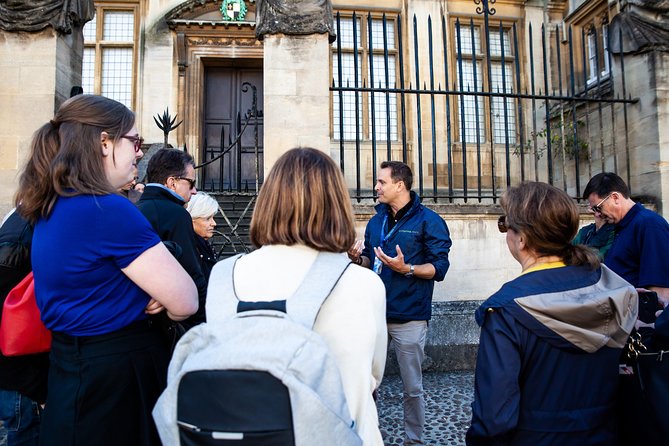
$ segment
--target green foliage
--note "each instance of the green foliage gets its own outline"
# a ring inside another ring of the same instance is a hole
[[[570,160],[578,156],[582,158],[589,158],[589,143],[583,138],[578,137],[579,130],[585,126],[584,122],[580,120],[576,120],[576,139],[574,133],[574,124],[573,120],[564,121],[561,131],[561,125],[560,121],[556,120],[550,125],[550,146],[554,157],[565,155]],[[547,152],[548,148],[548,128],[545,128],[538,132],[531,132],[530,137],[522,147],[523,152],[527,154],[533,152],[535,138],[537,142],[536,151],[538,158],[542,158]],[[520,156],[521,150],[521,144],[516,144],[512,153],[517,156]]]

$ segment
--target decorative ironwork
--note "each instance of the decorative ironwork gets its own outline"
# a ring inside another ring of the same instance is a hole
[[[164,147],[167,147],[168,143],[168,139],[169,133],[177,128],[184,121],[179,121],[175,126],[174,124],[177,118],[177,114],[172,118],[169,113],[169,108],[166,108],[162,115],[157,115],[153,117],[156,124],[163,132],[164,136]]]
[[[243,222],[249,222],[253,213],[254,205],[257,195],[247,195],[249,200],[233,225],[231,221],[225,210],[219,205],[219,211],[225,222],[225,232],[215,231],[214,238],[214,245],[217,250],[217,258],[233,255],[242,251],[248,254],[253,248],[248,239],[248,233],[244,232],[240,234],[240,228]],[[219,195],[218,198],[219,203],[229,201],[233,202],[244,196],[238,195]]]
[[[257,106],[257,87],[249,82],[243,82],[241,91],[246,92],[250,89],[252,90],[252,107],[246,114],[247,121],[253,118],[254,122],[254,155],[255,169],[256,191],[259,191],[259,182],[260,178],[259,163],[259,133],[258,124],[259,112]]]
[[[258,109],[257,86],[245,81],[241,86],[242,93],[252,92],[251,106],[242,116],[241,112],[237,113],[236,130],[236,136],[233,141],[229,134],[226,141],[225,127],[221,127],[219,147],[210,149],[206,140],[202,151],[205,161],[195,167],[201,174],[202,190],[212,193],[219,203],[220,219],[218,216],[220,230],[215,232],[212,242],[219,258],[223,258],[241,252],[250,252],[253,248],[248,237],[248,228],[262,178],[260,171],[260,124],[259,120],[263,118],[263,111]],[[255,185],[249,184],[252,180],[243,180],[241,172],[241,154],[244,149],[248,153],[253,149],[255,174]],[[236,157],[237,167],[236,190],[233,189],[233,181],[229,180],[226,187],[224,175],[233,160],[229,155],[235,156],[231,152],[236,149]],[[253,147],[242,146],[242,138],[248,131],[249,126],[253,127],[254,143]],[[209,178],[207,166],[213,166],[213,172],[219,172]]]
[[[495,4],[497,0],[473,0],[476,5],[481,5],[476,7],[476,13],[480,15],[483,14],[487,15],[491,15],[491,16],[496,14],[496,9],[490,7],[490,4]]]
[[[224,20],[229,21],[242,21],[245,19],[247,11],[247,7],[244,0],[223,0],[220,9]]]

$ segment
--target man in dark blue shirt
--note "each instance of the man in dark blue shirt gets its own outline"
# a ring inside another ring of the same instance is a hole
[[[613,243],[604,260],[605,264],[615,272],[636,287],[655,291],[665,304],[669,302],[669,263],[666,256],[669,251],[669,224],[663,217],[635,202],[630,197],[629,188],[619,176],[613,173],[604,172],[594,176],[588,183],[582,197],[588,201],[592,211],[608,223],[614,224],[616,235]]]
[[[607,266],[634,286],[640,291],[654,290],[665,308],[669,300],[669,264],[666,253],[669,252],[669,225],[664,218],[631,199],[628,187],[620,177],[613,173],[603,172],[593,177],[588,183],[582,197],[588,201],[591,211],[610,223],[615,224],[615,236],[614,241],[604,260]],[[664,414],[654,413],[640,395],[642,390],[627,372],[621,374],[619,394],[621,409],[620,438],[619,444],[641,444],[652,445],[667,444],[658,428],[663,421]],[[662,311],[653,325],[637,321],[637,328],[648,327],[654,330],[648,339],[653,345],[660,341],[669,329],[669,311]],[[624,365],[621,370],[629,370]]]

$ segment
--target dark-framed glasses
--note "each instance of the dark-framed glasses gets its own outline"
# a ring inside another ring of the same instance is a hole
[[[498,229],[500,233],[505,233],[508,231],[509,227],[506,222],[506,215],[501,215],[498,219],[497,223]]]
[[[589,210],[594,213],[601,213],[602,211],[602,206],[604,202],[610,198],[612,194],[609,194],[597,204],[589,207]]]
[[[143,138],[138,136],[133,136],[123,135],[120,137],[129,140],[133,142],[134,146],[135,153],[138,153],[141,149],[144,140]]]
[[[175,177],[175,179],[180,180],[184,180],[189,182],[190,189],[192,189],[196,187],[196,179],[186,178],[188,177]]]

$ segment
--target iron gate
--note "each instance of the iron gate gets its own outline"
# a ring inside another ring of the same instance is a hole
[[[237,113],[235,139],[228,134],[226,143],[225,127],[222,126],[218,145],[209,144],[205,137],[203,150],[204,162],[195,167],[200,173],[201,184],[200,189],[211,194],[216,198],[219,204],[219,212],[216,216],[217,226],[212,242],[219,259],[243,252],[249,252],[252,248],[248,238],[248,230],[256,198],[263,180],[262,169],[262,154],[260,149],[259,128],[263,116],[262,111],[258,109],[257,86],[245,81],[241,86],[242,93],[252,94],[251,107],[242,115],[241,111]],[[236,155],[236,181],[226,180],[225,173],[230,171],[226,169],[225,163],[234,148]],[[251,171],[255,177],[248,179],[241,172],[243,163],[241,158],[243,154],[248,154],[253,164]],[[252,145],[243,144],[246,135],[252,141]]]

